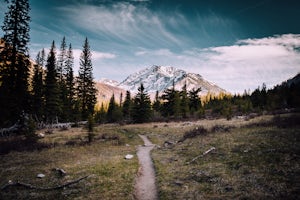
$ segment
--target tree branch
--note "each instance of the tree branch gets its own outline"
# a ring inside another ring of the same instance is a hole
[[[15,182],[11,182],[1,187],[1,190],[3,190],[9,187],[14,186],[22,186],[26,188],[40,190],[49,190],[47,191],[52,190],[61,189],[77,183],[84,179],[88,178],[90,175],[86,176],[85,176],[70,182],[66,183],[65,184],[52,187],[40,187],[36,186],[26,183],[21,182],[19,181]]]

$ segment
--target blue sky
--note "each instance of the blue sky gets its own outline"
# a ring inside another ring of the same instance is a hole
[[[216,84],[233,93],[241,93],[246,89],[253,90],[264,83],[271,87],[295,75],[300,72],[300,24],[299,17],[300,3],[296,0],[213,0],[209,1],[195,0],[127,0],[121,1],[106,0],[30,0],[31,8],[31,32],[30,55],[34,58],[37,52],[43,48],[48,48],[54,39],[58,48],[64,35],[68,43],[72,43],[76,59],[74,68],[78,69],[78,60],[85,37],[89,38],[93,56],[94,75],[96,80],[103,77],[120,81],[126,78],[129,74],[153,65],[166,65],[201,74],[204,78]],[[4,11],[6,11],[6,5],[0,0],[0,16],[3,22]],[[0,36],[4,33],[0,32]]]

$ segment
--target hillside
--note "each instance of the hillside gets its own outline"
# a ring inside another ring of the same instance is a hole
[[[202,91],[201,90],[200,95],[204,95],[209,92],[213,94],[226,93],[226,91],[220,87],[204,79],[201,75],[193,73],[189,73],[183,70],[168,66],[152,66],[152,67],[144,69],[133,74],[129,76],[117,86],[123,88],[132,92],[136,92],[142,82],[146,91],[151,94],[157,91],[162,92],[166,89],[172,87],[174,82],[175,89],[181,90],[185,83],[186,83],[188,90],[194,89],[201,87]]]
[[[115,97],[115,101],[118,102],[120,101],[120,96],[122,92],[123,96],[123,100],[124,99],[126,92],[124,89],[111,85],[101,82],[97,82],[96,85],[97,91],[98,89],[97,98],[97,102],[101,104],[102,102],[105,104],[107,104],[114,93]]]
[[[187,90],[189,91],[193,89],[201,88],[200,96],[203,96],[209,93],[213,95],[217,95],[221,93],[227,93],[227,91],[216,85],[204,79],[201,75],[193,73],[189,73],[183,70],[172,67],[166,66],[152,66],[152,67],[144,69],[130,75],[124,80],[120,84],[116,81],[104,78],[99,80],[96,85],[99,92],[97,98],[99,102],[108,102],[113,93],[115,96],[116,102],[120,102],[120,95],[122,92],[124,97],[126,90],[130,91],[132,95],[136,94],[142,82],[151,99],[154,99],[157,90],[161,95],[166,89],[173,87],[173,82],[176,90],[181,90],[185,83],[187,86]]]

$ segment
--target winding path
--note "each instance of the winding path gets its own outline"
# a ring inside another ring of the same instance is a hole
[[[155,173],[152,160],[150,155],[150,151],[154,148],[155,145],[151,143],[147,137],[143,135],[139,135],[144,142],[144,146],[139,146],[137,152],[137,156],[139,160],[140,168],[139,166],[138,176],[136,181],[135,190],[135,195],[137,200],[156,200],[158,199],[157,194],[157,190],[155,182]]]

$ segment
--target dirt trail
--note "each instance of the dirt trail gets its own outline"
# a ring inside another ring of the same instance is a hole
[[[150,151],[156,146],[152,144],[147,137],[143,135],[139,135],[143,140],[144,141],[144,145],[138,147],[137,155],[138,157],[140,166],[137,179],[136,182],[135,189],[135,193],[136,199],[141,200],[157,200],[157,190],[155,182],[155,173],[151,157],[150,155]]]

